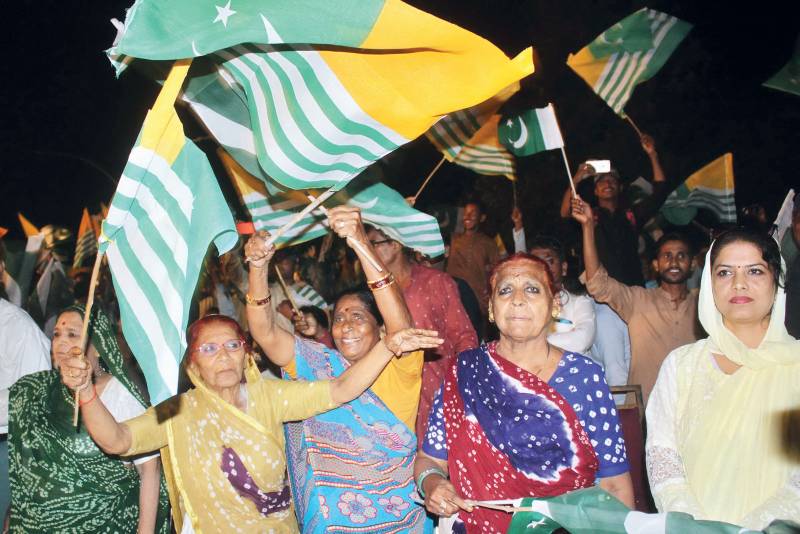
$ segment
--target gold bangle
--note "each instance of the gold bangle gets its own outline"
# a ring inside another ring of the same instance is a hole
[[[245,293],[245,300],[248,305],[257,306],[263,306],[269,303],[271,299],[271,294],[269,294],[265,297],[260,299],[253,298],[249,293]]]
[[[395,282],[395,279],[392,273],[390,273],[385,276],[377,280],[371,281],[367,281],[368,287],[373,291],[383,289],[389,286]]]

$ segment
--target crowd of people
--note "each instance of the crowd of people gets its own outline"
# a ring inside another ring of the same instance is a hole
[[[645,280],[639,235],[668,192],[653,139],[643,135],[641,145],[651,162],[654,192],[644,203],[627,203],[620,174],[581,165],[574,177],[586,199],[566,189],[560,214],[580,233],[577,247],[567,247],[553,234],[524,235],[525,206],[515,207],[508,219],[514,251],[505,255],[494,238],[481,232],[485,209],[477,199],[464,203],[461,230],[450,237],[446,259],[421,257],[377,228],[364,225],[358,208],[343,206],[327,210],[331,236],[300,246],[276,250],[263,230],[243,240],[243,245],[220,258],[208,257],[188,329],[181,393],[153,407],[122,335],[112,287],[104,275],[88,322],[88,347],[80,347],[87,272],[78,268],[65,281],[72,291],[57,311],[44,303],[32,314],[0,297],[0,511],[8,532],[433,532],[506,532],[512,515],[481,504],[486,501],[555,496],[596,485],[630,508],[635,507],[630,452],[618,413],[628,399],[612,393],[611,386],[638,385],[646,408],[646,471],[655,511],[676,511],[759,530],[776,519],[800,521],[800,452],[794,431],[800,406],[800,200],[795,204],[787,248],[758,228],[724,228],[711,243],[699,243],[679,230],[665,231],[652,247]],[[41,249],[38,266],[60,259],[56,241]],[[81,413],[78,428],[71,423],[75,401]]]

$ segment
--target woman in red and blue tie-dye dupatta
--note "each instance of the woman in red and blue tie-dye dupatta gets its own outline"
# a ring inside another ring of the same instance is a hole
[[[419,502],[413,474],[417,443],[414,428],[419,402],[424,351],[416,350],[391,359],[371,386],[358,398],[330,411],[287,426],[286,439],[289,474],[298,521],[304,533],[403,533],[426,534],[432,531],[432,522]],[[398,337],[417,335],[429,341],[413,346],[422,349],[438,347],[443,341],[432,331],[411,329],[412,320],[399,287],[382,262],[380,244],[372,244],[367,238],[357,208],[339,207],[328,210],[330,227],[353,247],[359,257],[370,289],[354,290],[341,295],[335,303],[331,332],[337,351],[293,335],[275,325],[271,308],[263,297],[268,289],[260,258],[270,255],[261,235],[255,235],[245,247],[251,266],[249,291],[248,322],[254,338],[288,379],[303,380],[331,379],[340,375],[352,364],[363,359],[370,351],[395,342]],[[295,317],[297,330],[304,330],[303,318]]]
[[[557,311],[548,265],[526,254],[517,254],[500,262],[491,275],[490,317],[496,321],[501,339],[458,355],[433,403],[426,438],[416,462],[416,477],[428,511],[443,517],[456,516],[453,532],[506,533],[512,514],[470,505],[469,501],[504,500],[533,496],[546,498],[597,484],[631,507],[633,494],[624,442],[614,403],[600,366],[586,357],[549,345],[546,339]]]

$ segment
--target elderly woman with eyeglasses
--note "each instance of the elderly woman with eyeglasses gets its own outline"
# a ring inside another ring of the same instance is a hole
[[[90,366],[83,359],[72,358],[61,365],[62,382],[79,393],[83,421],[93,439],[107,453],[128,456],[161,449],[166,471],[172,480],[171,499],[180,508],[178,532],[204,531],[209,532],[298,532],[286,470],[283,423],[305,419],[355,399],[370,386],[391,359],[402,353],[432,346],[437,341],[426,331],[407,329],[386,337],[339,376],[330,380],[294,381],[261,378],[252,359],[241,328],[235,321],[225,316],[211,315],[197,321],[188,328],[187,372],[195,388],[162,403],[134,419],[118,424],[96,394],[92,383]],[[266,306],[267,302],[254,302],[255,306]]]

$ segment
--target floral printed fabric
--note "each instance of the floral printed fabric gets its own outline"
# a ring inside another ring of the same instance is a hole
[[[300,422],[287,424],[286,439],[290,478],[297,517],[303,533],[341,532],[432,533],[432,525],[424,510],[414,499],[418,499],[413,477],[413,467],[417,442],[413,432],[392,413],[375,394],[368,390],[358,398],[333,410]],[[348,365],[339,353],[318,344],[298,339],[296,343],[296,375],[299,379],[314,380],[333,378],[340,375]]]

